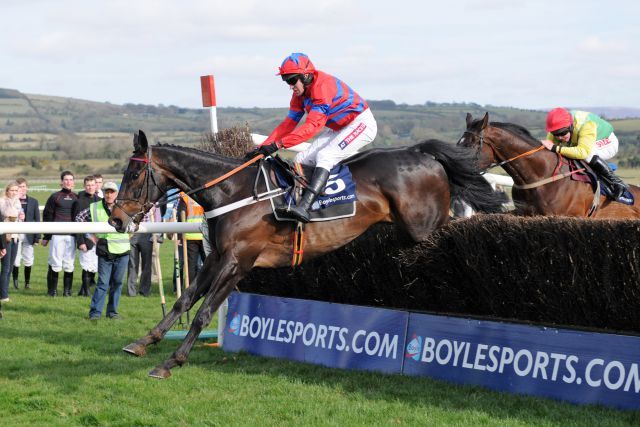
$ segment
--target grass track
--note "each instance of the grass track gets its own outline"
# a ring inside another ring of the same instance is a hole
[[[339,370],[293,362],[256,357],[246,354],[226,354],[222,350],[196,345],[186,366],[174,369],[170,380],[154,380],[147,376],[148,371],[168,357],[178,345],[178,341],[165,341],[151,348],[145,358],[133,358],[119,349],[143,334],[158,321],[161,313],[156,288],[151,298],[122,296],[120,311],[124,318],[119,321],[102,320],[95,323],[87,320],[89,299],[79,297],[51,299],[45,295],[46,249],[37,247],[32,290],[10,290],[12,302],[3,305],[4,317],[0,324],[0,425],[84,425],[156,426],[255,425],[398,425],[515,426],[532,425],[619,426],[640,424],[640,412],[625,412],[599,407],[582,407],[541,399],[495,393],[478,387],[461,387],[421,378]],[[171,264],[171,245],[164,244],[161,258],[165,276]],[[174,301],[169,282],[165,280],[169,304]],[[80,280],[76,276],[75,293]]]

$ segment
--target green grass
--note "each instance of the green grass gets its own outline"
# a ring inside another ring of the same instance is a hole
[[[465,426],[582,425],[605,426],[639,425],[640,412],[625,412],[599,407],[584,407],[543,399],[496,393],[477,387],[462,387],[422,378],[338,370],[300,363],[251,356],[245,353],[227,354],[221,350],[196,344],[186,366],[173,369],[173,376],[166,381],[148,378],[148,371],[168,357],[178,345],[178,341],[164,341],[150,348],[146,358],[134,358],[122,352],[121,348],[144,334],[159,320],[161,313],[157,288],[151,298],[122,296],[120,309],[123,319],[119,321],[103,320],[93,322],[86,320],[90,299],[79,297],[53,299],[45,296],[46,249],[37,247],[32,290],[10,291],[11,302],[3,305],[4,317],[0,322],[0,425],[74,425],[91,426],[108,425],[135,426],[248,425],[458,425]],[[171,241],[163,244],[161,260],[166,277],[171,265]],[[168,292],[167,300],[170,305],[176,299]],[[165,289],[170,291],[170,282],[165,278]],[[79,288],[77,277],[73,292]]]

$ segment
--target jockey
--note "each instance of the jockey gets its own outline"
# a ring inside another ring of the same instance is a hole
[[[293,92],[287,117],[275,128],[261,146],[247,155],[252,156],[259,154],[268,156],[281,148],[288,148],[309,140],[317,135],[315,141],[304,151],[297,154],[295,161],[302,164],[315,166],[312,180],[296,206],[276,208],[277,213],[282,216],[296,219],[302,222],[309,222],[309,209],[326,184],[331,169],[339,162],[351,156],[368,144],[372,142],[377,133],[377,124],[365,100],[343,82],[337,78],[316,69],[306,54],[300,53],[293,53],[284,59],[277,73]],[[302,125],[296,128],[306,111],[307,117]]]
[[[592,113],[581,111],[568,111],[563,108],[555,108],[548,113],[546,123],[547,139],[540,142],[548,149],[571,159],[585,160],[598,176],[607,183],[611,190],[613,200],[617,200],[628,189],[623,181],[613,173],[606,161],[613,157],[618,151],[618,140],[613,131],[612,125],[600,117]]]

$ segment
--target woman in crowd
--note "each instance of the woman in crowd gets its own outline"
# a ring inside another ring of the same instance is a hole
[[[10,234],[8,233],[4,235],[4,244],[6,251],[6,255],[1,259],[0,278],[0,302],[9,302],[9,297],[8,293],[10,277],[17,250],[18,234]],[[0,197],[0,214],[4,222],[14,222],[24,220],[24,216],[19,198],[19,185],[15,180],[6,185],[4,197]]]

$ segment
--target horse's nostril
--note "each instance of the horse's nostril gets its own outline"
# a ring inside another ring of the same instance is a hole
[[[122,228],[122,221],[119,219],[116,218],[112,218],[108,220],[108,223],[112,226],[118,231],[120,231]]]

